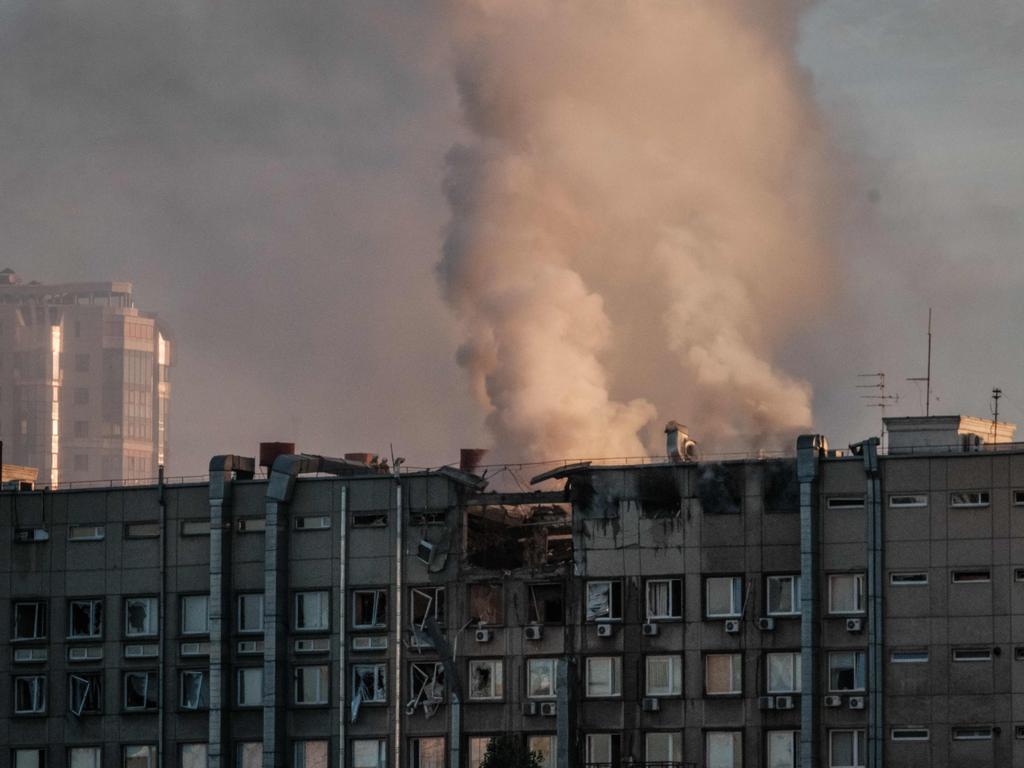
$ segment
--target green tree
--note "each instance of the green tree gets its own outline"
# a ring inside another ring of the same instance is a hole
[[[505,734],[492,737],[488,743],[480,768],[542,768],[543,763],[541,753],[529,750],[526,745],[525,740],[521,734]]]

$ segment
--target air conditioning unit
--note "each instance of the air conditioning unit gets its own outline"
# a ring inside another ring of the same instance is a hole
[[[179,650],[181,656],[208,656],[210,652],[209,643],[203,642],[181,642]]]
[[[775,700],[775,708],[781,710],[789,710],[794,709],[794,698],[791,696],[778,696]]]
[[[103,646],[98,645],[94,646],[73,646],[68,648],[67,653],[68,662],[81,662],[102,660],[103,656]]]
[[[157,656],[159,652],[157,644],[126,644],[124,647],[124,654],[125,658],[151,658]]]
[[[264,651],[264,641],[260,640],[240,640],[237,645],[237,653],[241,655],[258,654],[262,654]]]
[[[824,706],[828,708],[836,708],[842,706],[842,697],[838,695],[826,695],[824,698]]]
[[[865,698],[862,696],[851,696],[848,700],[848,705],[850,709],[861,710],[865,708]]]
[[[599,623],[597,626],[597,635],[600,637],[611,638],[614,634],[614,625],[607,623]]]
[[[300,639],[295,641],[294,647],[295,653],[299,654],[320,653],[325,653],[330,650],[329,645],[330,642],[328,638],[315,638],[311,639]]]
[[[859,618],[848,618],[846,621],[846,631],[852,633],[858,633],[862,631],[863,627],[863,619]]]
[[[475,635],[476,641],[479,643],[490,643],[493,639],[493,630],[487,629],[477,629]]]
[[[770,617],[757,618],[757,626],[760,631],[773,631],[775,628],[775,619]]]
[[[776,708],[775,701],[775,697],[771,696],[762,696],[758,698],[758,708],[762,710],[770,710]]]
[[[644,636],[657,636],[659,633],[659,627],[657,623],[649,622],[642,625],[642,631]]]
[[[16,648],[14,652],[14,662],[19,663],[42,663],[48,660],[48,648]]]
[[[739,633],[741,628],[741,622],[737,619],[732,619],[724,621],[724,628],[726,633],[735,634]]]
[[[15,536],[15,540],[22,543],[41,542],[48,541],[50,537],[48,531],[42,528],[37,528],[33,529],[17,529]]]
[[[543,627],[540,625],[527,625],[524,630],[524,638],[529,641],[537,641],[542,639],[543,635]]]
[[[645,697],[642,701],[642,708],[644,712],[658,712],[660,709],[660,700],[656,697]]]
[[[540,716],[551,717],[556,716],[557,712],[557,705],[553,702],[544,702],[540,704]]]
[[[388,638],[383,634],[378,636],[356,636],[352,638],[351,646],[352,652],[358,652],[379,651],[386,650],[388,645]]]

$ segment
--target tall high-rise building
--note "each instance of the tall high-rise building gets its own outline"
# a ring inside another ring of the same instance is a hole
[[[46,285],[35,282],[22,283],[12,270],[0,270],[0,432],[4,461],[38,468],[38,483],[55,487],[73,482],[109,479],[140,480],[156,477],[158,465],[167,461],[167,422],[170,387],[171,346],[167,329],[153,314],[141,312],[133,302],[130,282],[75,283]]]

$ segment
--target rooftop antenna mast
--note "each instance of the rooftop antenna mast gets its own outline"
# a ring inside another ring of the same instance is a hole
[[[997,443],[997,434],[999,414],[999,401],[1003,394],[1001,389],[995,386],[992,390],[993,405],[992,412],[993,412],[992,441]]]
[[[882,425],[881,432],[881,442],[884,443],[886,433],[885,428],[885,408],[896,403],[901,399],[899,394],[890,395],[886,393],[886,379],[884,371],[876,373],[866,373],[858,374],[858,379],[874,379],[873,383],[858,384],[855,388],[862,389],[876,390],[877,394],[862,394],[861,398],[870,401],[864,405],[868,407],[878,407],[881,412]]]
[[[907,381],[913,381],[917,382],[924,381],[926,384],[926,392],[925,415],[930,417],[930,404],[931,398],[930,394],[931,386],[931,368],[932,346],[932,308],[929,308],[928,321],[928,329],[927,362],[926,377],[920,377],[908,378]]]

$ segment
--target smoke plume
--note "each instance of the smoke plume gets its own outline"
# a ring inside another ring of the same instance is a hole
[[[657,445],[655,416],[686,420],[696,435],[721,447],[785,439],[811,423],[811,386],[781,369],[774,355],[782,339],[817,303],[830,279],[827,244],[830,184],[826,143],[793,49],[800,3],[773,3],[771,13],[737,2],[563,3],[482,0],[454,5],[452,31],[455,76],[469,138],[448,154],[446,192],[451,211],[440,269],[444,295],[463,325],[465,341],[458,356],[475,393],[489,410],[488,427],[504,453],[535,458],[645,455]]]

